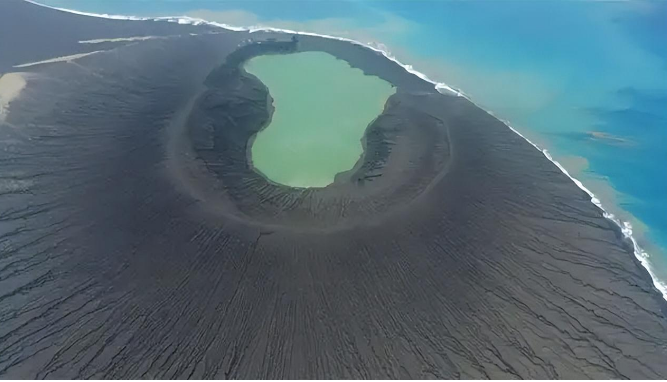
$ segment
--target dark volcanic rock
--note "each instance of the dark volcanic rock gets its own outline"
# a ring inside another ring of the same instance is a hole
[[[39,33],[76,33],[71,41],[133,35],[124,28],[136,28],[151,36],[169,28],[168,38],[107,46],[104,51],[75,61],[29,67],[28,83],[0,128],[0,378],[666,378],[667,328],[664,303],[618,230],[579,188],[538,151],[496,119],[463,98],[438,94],[432,87],[376,53],[348,43],[301,36],[298,50],[324,50],[398,86],[382,114],[367,130],[364,155],[355,168],[324,189],[297,190],[273,184],[252,170],[247,158],[248,140],[271,119],[270,89],[225,58],[249,37],[248,33],[191,34],[211,28],[154,22],[102,20],[67,14],[15,1],[0,2],[0,46],[15,50],[22,61],[2,55],[0,71],[34,58],[43,47]],[[290,41],[292,36],[266,33],[251,36],[269,44]],[[59,46],[42,59],[79,53],[74,44]],[[11,36],[3,29],[16,15],[32,15],[28,24],[14,23]],[[11,48],[22,33],[37,33],[29,45]]]

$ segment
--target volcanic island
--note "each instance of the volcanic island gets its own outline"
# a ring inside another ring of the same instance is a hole
[[[16,0],[0,1],[0,162],[0,378],[286,378],[667,378],[667,305],[622,232],[559,167],[508,126],[460,95],[438,92],[435,87],[377,51],[349,41],[276,31],[234,31],[201,22],[176,22],[172,19],[122,20],[79,15]]]

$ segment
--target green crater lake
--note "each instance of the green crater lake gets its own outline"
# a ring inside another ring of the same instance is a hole
[[[274,111],[270,124],[257,134],[250,149],[253,166],[273,182],[294,187],[323,187],[333,183],[336,174],[352,169],[363,152],[361,140],[369,124],[382,113],[386,101],[396,91],[391,84],[375,76],[366,75],[359,69],[353,68],[345,61],[323,52],[305,52],[283,55],[266,55],[253,58],[245,64],[245,70],[260,79],[268,88],[273,99]]]

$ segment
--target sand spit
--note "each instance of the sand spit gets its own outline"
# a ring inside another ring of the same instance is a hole
[[[104,52],[102,50],[90,52],[71,55],[53,58],[36,62],[22,64],[18,65],[14,65],[14,68],[24,68],[39,65],[60,62],[70,62],[77,59],[87,56],[102,52]]]
[[[9,111],[9,104],[19,95],[21,91],[26,85],[26,81],[21,73],[6,73],[0,77],[0,121],[3,121],[6,117]]]
[[[163,39],[169,36],[136,36],[134,37],[112,38],[95,39],[78,41],[78,43],[83,44],[95,44],[107,42],[123,42],[142,41],[156,39]]]

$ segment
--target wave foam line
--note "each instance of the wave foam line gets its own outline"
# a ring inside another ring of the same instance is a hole
[[[521,137],[537,149],[541,151],[546,158],[553,163],[582,190],[590,196],[590,201],[599,208],[603,212],[603,216],[617,225],[620,229],[625,238],[631,241],[633,245],[634,254],[636,258],[647,271],[652,279],[654,287],[660,292],[665,300],[667,300],[667,283],[659,280],[649,260],[650,256],[647,252],[640,247],[633,235],[632,225],[626,221],[622,221],[613,214],[604,209],[600,201],[589,189],[584,186],[582,182],[570,175],[568,171],[556,160],[552,156],[546,149],[542,149],[515,129],[505,120],[500,120],[515,133]],[[486,112],[493,116],[492,112]]]
[[[384,45],[374,46],[372,42],[365,43],[352,39],[303,31],[298,31],[262,26],[239,27],[221,23],[208,21],[187,16],[145,17],[97,14],[44,5],[32,0],[23,0],[33,4],[61,11],[87,16],[121,20],[163,21],[194,25],[209,25],[233,31],[244,31],[252,33],[264,31],[312,36],[343,41],[367,48],[381,54],[386,58],[402,67],[408,72],[433,85],[438,92],[442,93],[447,92],[466,98],[476,106],[501,121],[512,131],[521,137],[542,153],[550,161],[555,165],[582,190],[590,196],[590,201],[602,211],[604,217],[617,225],[626,239],[632,242],[635,257],[647,271],[652,279],[654,287],[662,294],[663,298],[667,301],[667,283],[660,281],[649,261],[650,255],[641,248],[632,234],[632,225],[628,222],[622,221],[604,209],[599,199],[577,179],[570,175],[568,171],[557,161],[550,154],[546,149],[542,149],[511,126],[509,122],[496,117],[492,112],[484,109],[473,101],[459,89],[455,89],[444,83],[432,80],[425,74],[414,69],[412,65],[402,63],[392,55]]]

